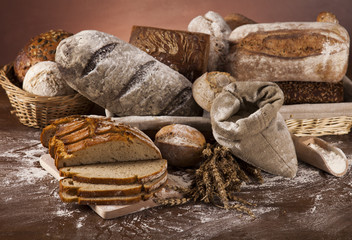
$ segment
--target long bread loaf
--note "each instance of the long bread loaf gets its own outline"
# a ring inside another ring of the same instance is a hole
[[[61,71],[69,86],[100,106],[119,116],[140,115],[201,115],[201,110],[192,98],[191,82],[182,75],[136,47],[121,40],[116,37],[109,34],[93,30],[87,30],[78,33],[62,41],[57,48],[55,60],[58,64]]]

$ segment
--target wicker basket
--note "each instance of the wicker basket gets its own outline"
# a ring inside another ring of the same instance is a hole
[[[0,71],[0,83],[6,92],[11,104],[14,109],[13,111],[16,115],[21,123],[27,126],[37,128],[42,128],[49,124],[50,120],[77,114],[88,114],[92,108],[94,104],[90,101],[78,93],[76,94],[65,96],[47,97],[37,96],[29,93],[18,87],[14,83],[14,74],[13,65],[9,64],[4,66]]]

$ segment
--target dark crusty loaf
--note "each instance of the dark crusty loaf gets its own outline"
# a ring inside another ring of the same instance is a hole
[[[319,103],[336,103],[344,101],[344,89],[342,81],[336,83],[322,82],[306,82],[288,81],[283,82],[275,82],[280,87],[284,94],[284,104],[288,105],[289,104]]]
[[[55,59],[68,85],[89,99],[102,107],[119,116],[140,115],[200,115],[202,112],[193,99],[191,89],[191,82],[181,74],[162,63],[138,48],[117,38],[109,34],[92,30],[87,30],[78,33],[60,42],[57,51]]]
[[[289,22],[285,23],[253,24],[244,25],[235,29],[230,35],[229,40],[232,45],[228,56],[227,69],[238,81],[298,81],[321,82],[337,82],[341,80],[346,73],[348,58],[350,40],[346,29],[337,24],[324,22]]]
[[[80,182],[99,184],[122,184],[145,183],[152,181],[156,179],[166,173],[167,167],[167,161],[164,159],[156,159],[158,160],[128,161],[123,161],[112,163],[103,163],[86,165],[66,167],[59,168],[60,176],[72,178],[74,180]]]
[[[190,32],[184,31],[163,29],[159,28],[142,26],[133,26],[130,38],[129,43],[137,47],[183,75],[192,82],[206,71],[208,62],[210,38],[208,34]]]
[[[19,81],[23,82],[26,73],[31,66],[38,62],[43,61],[54,61],[55,59],[56,48],[60,41],[72,35],[72,33],[67,32],[63,30],[50,30],[50,31],[40,34],[32,38],[20,51],[15,60],[14,64],[14,68],[15,74]]]
[[[55,164],[58,169],[65,166],[92,164],[108,162],[124,161],[145,160],[161,159],[161,155],[159,150],[154,144],[148,136],[141,131],[124,124],[118,123],[114,123],[104,118],[78,117],[69,117],[70,121],[66,119],[56,121],[42,130],[42,139],[43,145],[48,145],[50,154],[55,161]],[[49,139],[49,143],[45,142]]]
[[[162,176],[152,181],[141,184],[142,183],[126,184],[121,185],[115,184],[96,184],[80,182],[74,180],[70,178],[65,178],[60,181],[60,192],[65,192],[72,195],[76,195],[82,197],[103,197],[122,196],[126,196],[135,195],[144,192],[149,193],[164,185],[167,180],[167,173],[165,172]]]

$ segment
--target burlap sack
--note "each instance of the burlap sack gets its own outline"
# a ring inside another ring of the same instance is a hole
[[[282,117],[278,111],[282,105],[284,100],[283,94],[279,87],[275,84],[270,82],[234,82],[225,87],[221,93],[214,99],[210,112],[213,134],[218,143],[230,149],[235,156],[265,171],[273,174],[292,178],[296,175],[297,169],[297,159],[293,142],[287,127]]]

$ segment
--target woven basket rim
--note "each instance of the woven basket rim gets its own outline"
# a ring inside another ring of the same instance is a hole
[[[9,91],[16,94],[17,95],[19,95],[29,101],[36,102],[56,102],[65,101],[69,99],[83,97],[80,93],[76,93],[68,95],[62,96],[55,96],[51,97],[43,96],[39,96],[28,92],[17,86],[9,79],[7,75],[9,71],[13,68],[13,63],[11,63],[4,66],[0,69],[0,83],[5,90],[5,91]]]

